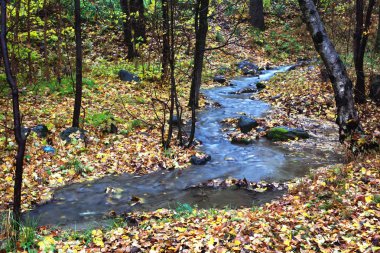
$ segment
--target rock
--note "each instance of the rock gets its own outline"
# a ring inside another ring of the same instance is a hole
[[[282,94],[278,94],[276,95],[271,97],[271,100],[276,100],[282,97]]]
[[[306,139],[310,137],[308,133],[305,130],[297,128],[280,127],[276,127],[267,131],[267,135],[266,133],[267,138],[273,141],[285,141],[299,139]]]
[[[36,126],[31,129],[34,132],[38,134],[36,135],[40,138],[44,138],[47,137],[49,131],[47,127],[47,126],[40,124]]]
[[[242,133],[247,133],[253,129],[254,128],[258,126],[258,125],[257,121],[249,117],[245,116],[241,116],[239,119],[238,123],[238,127],[239,127]]]
[[[55,149],[51,146],[43,146],[43,148],[42,148],[45,153],[48,153],[55,154]]]
[[[140,82],[140,78],[137,76],[125,70],[120,70],[118,74],[118,75],[120,79],[120,80],[128,82],[134,81],[136,82]]]
[[[246,145],[251,144],[253,143],[253,139],[249,138],[246,138],[235,136],[233,138],[232,136],[231,143],[234,144],[244,144]]]
[[[207,162],[211,160],[211,156],[209,155],[204,155],[203,157],[199,157],[195,155],[193,155],[190,160],[190,162],[194,165],[205,165]]]
[[[86,138],[85,133],[87,132],[82,129],[75,127],[69,127],[60,133],[60,137],[61,139],[67,141],[65,142],[70,142],[73,140],[70,138],[74,136],[72,136],[70,137],[71,134],[74,134],[76,139],[78,139],[85,140]]]
[[[110,126],[110,133],[117,134],[118,133],[118,129],[116,125],[113,123],[111,123]]]
[[[259,82],[257,83],[256,84],[256,88],[260,90],[266,88],[266,85],[260,82]]]
[[[241,70],[242,71],[244,75],[252,75],[256,76],[260,74],[259,67],[256,65],[246,60],[245,60],[243,61],[242,61],[237,64],[237,68]]]
[[[228,93],[231,94],[240,94],[249,93],[253,93],[257,92],[257,89],[255,88],[246,87],[248,88],[244,88],[240,90],[233,92]]]
[[[376,75],[373,79],[370,84],[370,96],[374,101],[379,102],[380,102],[380,75]]]
[[[225,77],[226,76],[220,75],[216,75],[213,79],[214,82],[220,83],[222,84],[226,82],[227,81]]]

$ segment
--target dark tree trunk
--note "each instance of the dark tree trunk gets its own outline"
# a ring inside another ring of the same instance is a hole
[[[44,0],[43,3],[43,17],[44,21],[43,36],[44,46],[43,50],[44,62],[44,75],[46,80],[48,80],[50,79],[49,68],[48,58],[47,47],[48,46],[47,39],[47,33],[48,19],[47,0]]]
[[[16,163],[14,191],[13,215],[16,222],[16,230],[18,235],[21,213],[21,194],[23,170],[23,163],[25,151],[26,144],[27,134],[22,134],[21,123],[22,125],[21,119],[19,101],[19,93],[16,81],[12,74],[9,58],[6,38],[7,28],[6,21],[7,23],[6,14],[6,0],[1,0],[1,31],[0,38],[1,50],[4,66],[7,81],[11,90],[12,98],[13,111],[14,129],[14,133],[16,141],[18,146],[16,158]]]
[[[31,55],[31,49],[32,51],[31,42],[31,16],[30,12],[31,6],[31,0],[27,0],[27,41],[28,55],[27,60],[28,58],[28,68],[27,79],[30,85],[33,81],[33,65]]]
[[[207,17],[209,4],[209,0],[197,0],[197,4],[196,9],[199,11],[196,11],[197,15],[195,19],[196,40],[195,45],[194,59],[194,63],[192,77],[192,82],[190,96],[189,105],[195,104],[195,108],[199,107],[199,94],[201,83],[201,78],[203,66],[203,62],[206,42],[206,38],[208,29],[208,22]]]
[[[121,9],[126,16],[123,22],[124,37],[124,41],[128,49],[127,56],[128,59],[132,59],[136,56],[135,47],[133,42],[132,29],[131,10],[129,0],[120,0]]]
[[[377,29],[376,40],[374,50],[376,53],[380,53],[380,5],[379,3],[378,12],[378,24]]]
[[[355,88],[355,101],[359,103],[364,103],[366,100],[365,89],[364,60],[365,51],[368,39],[368,30],[371,24],[371,18],[375,1],[376,0],[370,0],[368,6],[364,26],[363,28],[364,8],[364,0],[356,0],[356,22],[354,38],[354,59],[356,75],[357,78]]]
[[[264,19],[264,15],[263,0],[250,0],[249,4],[249,8],[250,22],[252,26],[258,29],[263,30],[265,29]]]
[[[81,25],[81,13],[80,0],[75,0],[75,31],[76,53],[76,77],[75,96],[75,100],[73,116],[73,121],[72,126],[75,127],[79,127],[80,112],[81,108],[82,94],[82,48]]]
[[[145,9],[143,0],[120,0],[121,9],[126,16],[126,18],[123,23],[124,35],[124,40],[126,44],[128,49],[128,53],[127,58],[132,59],[138,56],[138,53],[136,49],[136,43],[145,43],[146,39],[146,32]]]
[[[135,43],[145,43],[146,41],[146,27],[145,12],[144,1],[142,0],[134,0],[135,10],[134,12],[139,14],[136,16],[138,16],[135,20],[134,31],[135,29],[134,36]]]
[[[162,48],[162,79],[164,82],[168,76],[170,55],[169,34],[169,10],[168,1],[166,0],[162,0],[162,9],[163,27]]]
[[[193,68],[191,89],[190,94],[189,105],[192,109],[192,128],[190,138],[190,144],[194,141],[195,128],[195,108],[199,108],[199,95],[201,83],[203,64],[204,55],[206,43],[206,39],[208,28],[208,22],[207,18],[209,5],[209,0],[197,0],[195,8],[195,29],[196,37],[194,57],[194,64]]]
[[[360,130],[359,118],[354,103],[352,91],[352,83],[348,76],[346,69],[344,65],[330,40],[329,39],[323,24],[312,0],[298,0],[303,16],[304,22],[305,22],[312,37],[316,50],[320,55],[328,71],[330,79],[332,83],[334,91],[337,110],[337,119],[336,121],[339,126],[339,131],[340,141],[343,142],[347,136],[351,136],[356,131]]]

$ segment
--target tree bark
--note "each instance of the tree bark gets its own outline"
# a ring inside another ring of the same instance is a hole
[[[134,28],[135,32],[134,35],[134,39],[135,43],[145,43],[146,41],[146,27],[145,12],[144,1],[142,0],[134,0],[135,9],[135,13],[139,13],[137,14],[137,18],[135,18],[135,24]]]
[[[201,78],[203,66],[203,62],[206,42],[206,38],[208,29],[208,22],[207,17],[209,4],[209,0],[197,0],[196,7],[199,10],[195,19],[195,25],[196,37],[194,57],[194,63],[192,77],[192,82],[189,103],[190,107],[194,103],[196,108],[199,107],[199,94],[201,83]]]
[[[133,44],[132,27],[131,12],[129,0],[120,0],[120,5],[122,10],[126,17],[125,18],[123,22],[124,37],[124,41],[127,47],[128,52],[127,53],[127,58],[131,60],[132,59],[136,56],[134,42]]]
[[[162,0],[162,14],[163,22],[162,49],[162,81],[164,81],[167,79],[169,70],[170,53],[169,36],[169,11],[168,0]]]
[[[195,8],[195,27],[196,37],[194,57],[194,64],[193,68],[191,89],[190,94],[189,105],[192,109],[192,124],[190,138],[190,144],[194,141],[195,128],[195,108],[199,108],[199,94],[200,90],[204,55],[206,43],[206,39],[208,28],[208,22],[207,18],[209,5],[209,0],[197,0]]]
[[[364,0],[356,0],[356,22],[354,38],[354,59],[356,75],[357,78],[354,92],[355,96],[355,101],[358,103],[363,103],[366,101],[365,88],[364,62],[365,51],[368,39],[368,30],[371,24],[371,18],[375,1],[376,0],[370,0],[368,6],[364,26],[363,28],[364,8]]]
[[[75,127],[79,127],[80,112],[81,108],[82,96],[82,48],[81,25],[81,13],[80,0],[75,0],[75,31],[76,53],[76,77],[75,96],[75,100],[73,116],[73,121],[72,126]]]
[[[356,131],[360,130],[360,124],[358,114],[354,104],[354,101],[352,91],[352,82],[349,78],[345,67],[333,45],[329,39],[324,26],[313,2],[313,0],[298,0],[303,16],[303,18],[312,37],[316,50],[320,55],[328,71],[330,80],[331,80],[334,91],[337,110],[337,117],[336,121],[339,126],[339,131],[340,141],[343,142],[347,137],[352,135]]]
[[[4,66],[7,81],[11,90],[12,98],[13,113],[14,127],[14,133],[16,141],[18,147],[16,157],[16,165],[14,187],[13,215],[16,222],[16,231],[18,235],[21,214],[21,194],[23,175],[23,163],[26,144],[26,140],[29,133],[23,135],[21,125],[21,116],[19,102],[19,93],[16,81],[12,74],[11,66],[9,59],[7,43],[6,35],[7,31],[7,27],[6,0],[1,0],[1,29],[0,38],[1,50]]]
[[[380,5],[379,3],[378,10],[378,24],[377,29],[376,40],[374,50],[377,54],[378,53],[380,52]]]
[[[264,15],[263,0],[250,0],[249,9],[250,18],[250,22],[252,26],[258,29],[263,30],[265,29],[264,19]]]

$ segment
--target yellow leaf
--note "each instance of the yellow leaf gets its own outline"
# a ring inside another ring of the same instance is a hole
[[[374,196],[372,195],[368,196],[366,196],[365,199],[366,203],[372,202],[374,198]]]
[[[182,233],[183,231],[184,233],[187,229],[183,227],[176,227],[176,230]]]

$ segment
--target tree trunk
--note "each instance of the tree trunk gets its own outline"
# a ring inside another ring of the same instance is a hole
[[[380,53],[380,5],[379,3],[378,12],[378,24],[377,29],[376,40],[374,50],[376,53]]]
[[[193,68],[191,89],[190,94],[189,105],[192,109],[192,126],[190,140],[190,145],[194,139],[195,129],[195,108],[199,108],[199,95],[201,83],[203,64],[204,55],[206,43],[206,39],[208,28],[208,22],[207,18],[209,5],[209,0],[197,0],[195,10],[195,27],[196,37],[194,57],[194,64]]]
[[[76,53],[76,79],[75,96],[75,100],[73,116],[73,121],[72,126],[75,127],[79,127],[80,112],[81,108],[82,92],[82,48],[81,25],[81,13],[80,0],[75,0],[75,31]]]
[[[20,221],[21,215],[21,196],[23,169],[23,163],[25,151],[26,144],[27,134],[23,134],[21,128],[21,119],[19,101],[19,93],[16,81],[13,77],[9,59],[7,43],[6,35],[7,31],[6,0],[1,0],[1,31],[0,38],[1,50],[4,66],[7,81],[11,90],[13,110],[14,130],[15,139],[18,146],[16,157],[16,165],[14,186],[13,215],[16,222],[16,231],[18,235]]]
[[[166,80],[168,76],[170,55],[169,34],[169,11],[168,0],[162,0],[162,12],[163,24],[162,51],[162,81]]]
[[[31,16],[30,12],[31,6],[31,0],[27,0],[27,41],[28,55],[27,59],[28,65],[27,79],[30,85],[33,81],[33,65],[31,57],[31,49],[32,51],[31,42]]]
[[[265,29],[264,19],[264,15],[263,0],[250,0],[249,6],[250,22],[252,26],[258,29],[263,30]]]
[[[363,28],[364,8],[364,0],[356,0],[356,22],[354,38],[354,57],[355,69],[357,78],[355,88],[355,101],[359,103],[364,103],[366,100],[365,89],[364,60],[365,51],[368,39],[368,30],[371,24],[371,18],[375,1],[376,0],[370,0],[368,6],[365,22]]]
[[[344,65],[330,40],[329,39],[323,24],[312,0],[298,0],[303,16],[303,18],[312,37],[316,50],[320,55],[328,71],[330,79],[332,83],[334,91],[337,110],[337,117],[336,121],[339,126],[339,131],[340,141],[343,142],[347,136],[351,136],[355,131],[360,130],[359,118],[354,103],[352,91],[352,83],[348,76],[346,69]]]
[[[203,66],[203,62],[206,42],[206,38],[208,29],[208,22],[207,17],[209,4],[209,0],[197,0],[198,15],[195,19],[196,40],[195,44],[194,61],[191,90],[189,103],[190,107],[194,102],[196,108],[199,107],[199,94],[201,83],[201,78]]]
[[[145,12],[144,1],[142,0],[133,0],[135,1],[134,6],[135,4],[135,12],[138,13],[135,22],[134,31],[135,29],[134,35],[134,39],[135,43],[145,43],[146,41],[146,29]]]
[[[44,75],[46,80],[48,80],[50,79],[49,68],[48,56],[47,49],[48,44],[47,41],[48,16],[47,5],[47,0],[44,0],[43,3],[43,17],[44,21],[43,36],[44,46],[43,50],[44,62]]]
[[[124,37],[124,41],[128,49],[127,56],[128,59],[132,59],[136,56],[132,33],[132,22],[130,5],[129,0],[120,0],[120,5],[122,10],[126,17],[125,18],[123,22]]]

